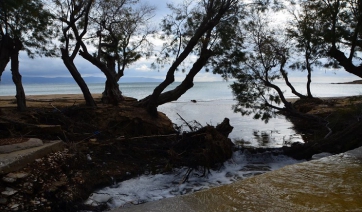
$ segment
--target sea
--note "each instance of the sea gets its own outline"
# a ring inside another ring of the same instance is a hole
[[[96,205],[105,203],[111,208],[123,207],[185,194],[231,183],[253,176],[278,169],[287,165],[303,162],[281,155],[276,156],[270,152],[252,154],[242,147],[254,147],[277,148],[297,142],[303,143],[302,135],[296,133],[291,122],[281,115],[271,119],[268,123],[254,119],[250,116],[244,116],[233,112],[232,106],[236,104],[230,86],[232,82],[221,81],[219,82],[195,82],[194,87],[176,101],[159,106],[158,110],[164,113],[178,126],[184,125],[184,120],[190,123],[203,125],[216,125],[228,117],[231,124],[234,128],[229,137],[240,149],[234,153],[232,158],[224,163],[219,169],[210,171],[206,177],[200,177],[201,173],[194,171],[190,176],[187,182],[182,183],[187,167],[176,169],[171,173],[152,175],[147,173],[126,181],[120,182],[114,181],[114,185],[94,191],[84,203],[91,205]],[[312,83],[312,94],[316,97],[336,97],[362,95],[362,84],[332,84],[328,82]],[[66,94],[81,94],[80,90],[75,83],[53,84],[30,84],[24,84],[25,95]],[[154,82],[150,83],[119,83],[123,95],[140,99],[149,95],[158,84]],[[0,96],[10,96],[15,95],[15,86],[10,84],[0,84]],[[103,93],[104,83],[92,83],[88,85],[91,93]],[[296,98],[282,82],[276,82],[285,93],[286,98]],[[294,86],[300,93],[305,93],[305,83],[295,81]],[[175,82],[168,89],[176,87],[179,83]]]

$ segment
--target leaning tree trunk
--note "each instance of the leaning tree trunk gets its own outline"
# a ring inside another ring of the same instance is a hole
[[[192,52],[199,41],[205,34],[210,32],[220,21],[226,12],[228,12],[231,6],[231,2],[229,1],[219,7],[214,17],[210,19],[205,17],[203,21],[195,31],[194,35],[193,35],[184,49],[175,60],[167,72],[166,79],[155,88],[152,94],[144,99],[140,100],[139,106],[146,106],[148,112],[153,116],[157,117],[158,113],[157,114],[157,109],[159,98],[161,94],[170,84],[174,82],[174,74],[177,68],[188,56]],[[211,15],[211,13],[215,12],[212,7],[218,3],[211,3],[209,8],[207,10],[207,16]]]
[[[22,83],[22,76],[20,75],[19,68],[19,62],[18,58],[19,52],[22,48],[22,44],[20,40],[18,38],[14,38],[14,48],[11,53],[11,66],[12,78],[14,83],[16,87],[16,95],[17,107],[19,111],[25,111],[26,109],[26,99],[25,94]]]
[[[306,98],[308,97],[298,92],[290,82],[287,74],[285,71],[286,70],[281,70],[281,73],[284,79],[286,84],[291,90],[293,94],[302,99],[305,98]]]
[[[87,85],[82,77],[74,64],[74,63],[69,56],[69,55],[66,49],[61,48],[61,50],[62,58],[63,62],[78,85],[80,88],[83,94],[87,106],[93,107],[97,107],[96,103],[95,103],[94,99],[91,94]]]
[[[188,90],[193,87],[194,83],[193,82],[194,78],[199,71],[203,68],[207,61],[212,55],[212,51],[205,49],[201,54],[199,58],[193,65],[193,66],[190,71],[180,85],[178,86],[174,89],[161,94],[158,99],[157,104],[157,106],[173,101],[177,100],[179,98]]]
[[[4,72],[6,67],[10,60],[11,55],[11,51],[13,47],[11,39],[7,34],[2,36],[0,44],[0,80],[1,82],[1,77],[3,72]]]

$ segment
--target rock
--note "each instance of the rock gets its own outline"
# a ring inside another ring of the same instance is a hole
[[[25,178],[29,176],[29,173],[21,172],[17,172],[19,173],[10,173],[6,176],[10,178],[21,179]]]
[[[11,209],[15,211],[17,211],[18,210],[20,205],[18,204],[14,204],[10,206],[10,210]]]
[[[18,191],[14,189],[7,187],[5,191],[2,192],[3,195],[7,196],[11,196],[17,193]]]
[[[2,178],[3,181],[7,183],[13,183],[17,180],[15,178],[7,177],[6,176]]]
[[[20,150],[27,149],[35,147],[42,146],[43,144],[42,140],[35,138],[30,138],[28,141],[20,143],[7,145],[0,146],[0,154],[5,154]]]

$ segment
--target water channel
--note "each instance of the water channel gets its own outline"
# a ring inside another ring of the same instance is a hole
[[[278,170],[249,178],[229,185],[226,185],[174,198],[170,198],[135,206],[128,208],[120,208],[114,211],[166,211],[170,212],[187,211],[198,211],[196,212],[211,211],[362,211],[362,147],[355,150],[321,159],[287,166]]]

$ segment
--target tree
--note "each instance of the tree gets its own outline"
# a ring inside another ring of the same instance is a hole
[[[299,59],[291,65],[289,67],[293,69],[301,70],[302,71],[306,70],[308,74],[307,75],[307,96],[304,95],[296,91],[289,81],[287,79],[287,73],[285,72],[282,73],[286,80],[286,84],[291,88],[293,94],[294,94],[300,98],[313,98],[310,87],[312,80],[312,75],[313,67],[317,67],[322,65],[321,58],[325,57],[326,53],[326,45],[323,40],[322,37],[314,33],[322,28],[322,26],[317,20],[316,14],[308,10],[308,6],[309,2],[305,2],[304,4],[299,5],[300,11],[295,10],[290,12],[294,18],[289,24],[288,28],[286,29],[287,37],[296,43],[295,44],[294,48],[298,54],[296,55]]]
[[[96,104],[91,94],[87,85],[78,70],[75,64],[74,65],[74,60],[79,52],[82,45],[86,46],[82,41],[87,32],[88,28],[88,23],[89,19],[88,17],[92,4],[93,0],[73,1],[65,1],[57,0],[53,2],[57,9],[53,10],[57,12],[57,17],[62,24],[61,25],[62,37],[61,35],[60,40],[63,44],[60,48],[63,62],[74,79],[80,88],[83,94],[87,106],[96,107]]]
[[[238,21],[241,16],[239,0],[206,0],[204,1],[196,1],[186,2],[178,7],[169,4],[169,7],[172,11],[172,15],[167,16],[162,22],[163,34],[163,39],[167,41],[164,45],[162,54],[158,62],[162,65],[166,64],[172,60],[171,65],[168,70],[165,80],[156,87],[151,95],[139,101],[139,105],[146,107],[150,114],[157,116],[157,106],[177,99],[193,86],[193,79],[202,69],[212,63],[211,58],[218,57],[222,57],[223,53],[240,46],[240,37],[232,36],[236,34],[235,26],[238,26]],[[174,74],[179,69],[183,62],[193,56],[196,57],[187,75],[180,85],[171,91],[163,92],[170,84],[174,82]],[[229,45],[234,38],[236,46]]]
[[[254,114],[254,118],[263,120],[267,122],[271,117],[275,115],[275,111],[294,111],[292,104],[286,100],[282,91],[278,86],[274,84],[274,81],[283,77],[282,73],[286,72],[284,69],[289,57],[289,49],[286,40],[282,40],[283,36],[268,28],[268,22],[259,14],[251,16],[250,20],[244,24],[245,34],[248,51],[245,52],[245,60],[241,61],[239,66],[230,67],[227,71],[237,80],[231,86],[234,95],[238,103],[233,107],[235,112],[239,112],[243,115],[247,115]],[[285,107],[278,106],[281,102]]]
[[[362,2],[359,0],[330,0],[326,1],[322,0],[312,0],[310,1],[301,1],[301,4],[306,5],[306,8],[312,13],[316,14],[315,17],[319,24],[324,26],[319,30],[310,33],[312,33],[323,38],[324,42],[328,45],[328,49],[327,56],[335,60],[325,65],[335,67],[341,66],[348,72],[357,76],[362,77],[362,64],[359,57],[362,47],[361,37],[362,29]],[[338,61],[338,64],[334,63]]]
[[[150,56],[152,49],[152,44],[149,42],[148,37],[155,32],[150,25],[149,22],[153,16],[155,8],[146,4],[140,4],[139,0],[110,0],[106,1],[96,1],[90,17],[92,24],[93,35],[91,37],[98,37],[91,42],[97,47],[98,51],[94,53],[92,59],[88,55],[80,54],[86,59],[90,61],[97,59],[106,65],[107,69],[104,69],[103,72],[109,72],[115,79],[117,83],[121,77],[124,76],[124,72],[127,67],[141,58]],[[107,77],[103,94],[103,102],[113,101],[109,99],[112,93],[113,86],[109,78]]]
[[[126,67],[138,60],[143,56],[149,55],[150,49],[146,48],[151,46],[146,37],[154,32],[147,27],[149,18],[153,15],[154,8],[145,4],[137,8],[138,0],[109,0],[107,1],[95,1],[92,11],[89,15],[92,22],[92,29],[89,30],[90,38],[97,47],[98,51],[93,54],[90,53],[83,41],[78,41],[82,43],[82,48],[79,54],[84,58],[100,69],[105,75],[107,79],[105,89],[102,96],[102,102],[107,103],[118,104],[123,98],[118,83],[119,79],[124,75],[124,71]]]
[[[0,60],[0,73],[2,73],[10,60],[11,60],[12,79],[16,87],[16,92],[17,106],[20,111],[26,110],[26,104],[25,93],[22,84],[22,77],[19,71],[19,51],[24,50],[27,52],[28,56],[32,58],[36,55],[40,55],[51,56],[55,55],[55,48],[50,48],[52,47],[50,39],[53,34],[53,32],[50,26],[51,25],[52,15],[44,6],[41,0],[35,0],[31,1],[25,0],[2,0],[0,3],[1,47]]]

